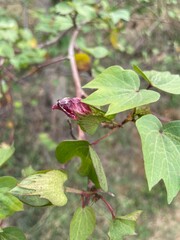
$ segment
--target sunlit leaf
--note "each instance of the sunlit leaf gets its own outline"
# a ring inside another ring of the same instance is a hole
[[[13,194],[23,196],[37,196],[40,198],[49,200],[53,205],[58,206],[62,206],[66,204],[67,202],[67,198],[65,194],[64,193],[64,188],[63,183],[67,180],[67,176],[64,172],[57,170],[53,170],[43,173],[38,173],[30,176],[24,179],[14,188],[11,191]],[[48,204],[46,203],[48,202],[44,201],[44,205]]]
[[[85,99],[81,100],[85,103],[95,106],[102,106],[110,104],[106,115],[117,113],[154,102],[158,100],[160,96],[159,93],[150,90],[140,89],[140,81],[138,75],[134,71],[130,70],[125,70],[118,66],[112,66],[105,70],[92,81],[85,85],[84,88],[97,89],[97,90]]]
[[[161,179],[164,181],[167,190],[168,200],[169,204],[177,194],[180,189],[180,121],[173,121],[166,124],[162,125],[158,118],[150,114],[144,116],[137,120],[136,125],[140,135],[142,143],[142,147],[144,158],[146,175],[150,191],[153,186],[157,184]]]
[[[163,91],[174,94],[180,94],[180,75],[176,74],[172,74],[169,72],[160,72],[152,70],[153,71],[144,71],[144,73],[147,77],[152,85],[153,86]]]
[[[155,70],[149,71],[143,71],[137,66],[133,66],[135,71],[140,75],[154,87],[155,87],[163,91],[174,94],[180,94],[180,75],[176,74],[172,74],[169,72],[168,71],[164,72],[154,71]]]
[[[94,211],[92,207],[86,206],[88,207],[82,208],[78,208],[75,212],[70,224],[70,240],[87,240],[89,236],[93,233],[95,226],[96,220]]]

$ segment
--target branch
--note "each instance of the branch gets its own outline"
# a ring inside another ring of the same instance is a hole
[[[68,55],[70,62],[72,74],[75,86],[76,96],[76,97],[80,97],[80,98],[85,95],[84,92],[81,87],[81,81],[78,71],[76,63],[74,56],[74,52],[75,44],[76,39],[79,33],[79,29],[75,29],[72,35],[69,46],[68,51]]]
[[[45,48],[57,43],[60,39],[64,37],[71,29],[71,28],[65,31],[60,33],[59,35],[52,39],[44,43],[42,43],[38,44],[38,48]]]
[[[115,125],[111,127],[111,131],[110,131],[106,134],[100,138],[95,141],[91,143],[91,145],[95,145],[97,144],[102,140],[106,138],[116,131],[117,129],[121,128],[127,123],[131,121],[133,121],[133,117],[131,116],[133,116],[133,112],[129,114],[128,114],[126,118],[120,123],[116,123]]]
[[[41,69],[49,65],[53,64],[66,60],[68,60],[68,57],[67,56],[63,57],[61,56],[59,56],[48,60],[47,61],[32,68],[26,75],[22,76],[21,80],[22,79],[25,79],[29,77],[34,74]]]
[[[80,97],[86,96],[86,95],[82,89],[81,85],[81,81],[77,67],[76,60],[75,62],[74,54],[75,42],[80,30],[78,27],[77,29],[75,29],[72,35],[69,46],[68,51],[68,56],[70,61],[71,69],[72,74],[74,83],[75,85],[76,97],[82,98]],[[78,139],[85,139],[85,135],[84,133],[78,125]]]

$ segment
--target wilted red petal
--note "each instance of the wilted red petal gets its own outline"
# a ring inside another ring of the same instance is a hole
[[[79,115],[87,115],[92,113],[91,109],[90,108],[87,104],[81,102],[81,98],[70,98],[66,97],[61,100],[57,100],[57,103],[54,105],[52,107],[53,110],[56,109],[63,111],[67,116],[75,120],[78,120]]]

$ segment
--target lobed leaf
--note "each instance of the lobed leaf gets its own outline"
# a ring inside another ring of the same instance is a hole
[[[49,200],[53,205],[58,206],[62,206],[66,204],[67,202],[67,198],[65,194],[64,193],[64,189],[63,185],[66,180],[67,180],[67,176],[64,172],[57,170],[53,170],[43,173],[39,173],[29,176],[21,181],[16,187],[10,191],[16,195],[23,196],[35,196],[43,199],[42,205],[44,205],[48,204],[48,202],[44,200]],[[32,199],[32,203],[36,204],[37,199]],[[42,201],[38,202],[37,201],[37,205],[42,203],[40,202]]]
[[[171,73],[167,71],[163,72],[155,71],[156,70],[148,71],[143,71],[137,66],[133,66],[134,70],[140,75],[154,87],[155,87],[163,91],[174,94],[180,94],[180,75],[175,74],[171,74]]]
[[[163,125],[154,115],[149,114],[142,117],[136,121],[136,125],[141,138],[142,143],[142,147],[144,158],[146,175],[148,183],[149,189],[151,190],[153,186],[157,184],[161,179],[164,181],[166,187],[168,199],[169,204],[177,194],[180,189],[180,121],[173,121]]]
[[[93,233],[95,226],[96,220],[94,211],[92,207],[88,206],[84,208],[79,207],[81,208],[76,209],[70,224],[70,240],[87,240],[88,237]]]
[[[85,99],[81,101],[93,106],[103,106],[109,104],[108,110],[106,114],[107,115],[118,113],[127,110],[154,102],[158,100],[160,96],[159,93],[150,90],[140,89],[140,81],[138,75],[134,71],[130,70],[125,70],[118,66],[113,66],[108,68],[98,75],[95,79],[84,86],[84,88],[98,89],[90,95]]]

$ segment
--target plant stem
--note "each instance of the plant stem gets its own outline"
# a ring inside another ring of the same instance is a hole
[[[75,42],[77,37],[79,33],[79,29],[77,29],[79,28],[75,29],[72,35],[69,46],[68,51],[68,55],[70,62],[72,74],[75,86],[76,96],[76,97],[80,97],[81,98],[84,94],[81,87],[81,81],[78,71],[76,63],[74,56],[74,52]]]
[[[128,122],[133,121],[133,116],[132,118],[133,113],[129,113],[131,114],[128,114],[126,118],[120,123],[118,123],[114,126],[112,127],[113,129],[103,136],[95,141],[91,143],[91,145],[95,145],[99,143],[101,141],[109,136],[113,133],[118,129],[123,127],[123,125],[124,125]]]
[[[99,143],[101,141],[109,136],[113,133],[119,128],[117,127],[115,128],[114,128],[106,134],[100,138],[95,141],[91,143],[91,145],[95,145]]]
[[[99,195],[100,199],[103,201],[110,212],[112,216],[113,219],[115,219],[115,214],[114,210],[110,204],[110,203],[106,201],[106,200],[103,196]]]
[[[49,65],[53,64],[66,60],[68,60],[68,57],[66,56],[59,56],[54,58],[53,58],[46,61],[45,62],[34,67],[25,75],[21,77],[23,78],[20,79],[25,79],[29,77],[34,74],[41,69]]]
[[[81,81],[77,67],[76,60],[75,62],[74,54],[75,42],[80,30],[79,28],[76,28],[73,33],[71,38],[68,50],[68,56],[70,61],[71,69],[72,74],[75,86],[76,96],[77,97],[82,98],[80,97],[86,96],[86,95],[82,89],[81,85]],[[84,133],[78,125],[78,139],[83,140],[85,139],[85,135]]]

